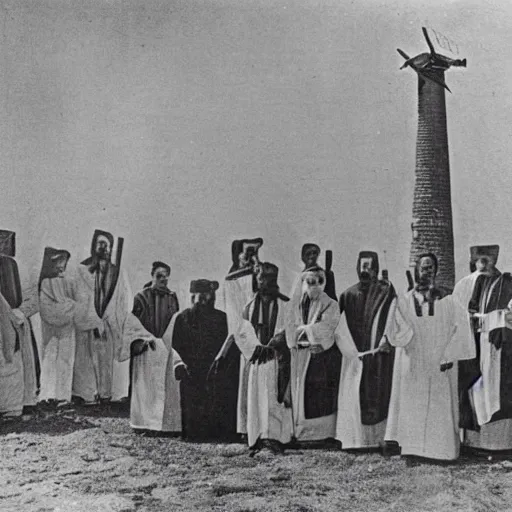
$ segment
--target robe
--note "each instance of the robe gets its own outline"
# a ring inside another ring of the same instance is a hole
[[[392,389],[385,440],[398,442],[402,449],[402,455],[412,455],[441,460],[452,460],[458,458],[460,445],[459,434],[459,415],[457,389],[457,365],[441,373],[440,368],[441,363],[470,359],[475,356],[475,349],[470,336],[469,316],[465,308],[451,295],[434,302],[431,317],[430,304],[413,290],[394,300],[390,313],[391,319],[385,333],[390,343],[396,347]]]
[[[19,332],[17,329],[12,313],[12,309],[4,297],[0,293],[0,414],[11,416],[18,416],[22,414],[24,402],[24,372],[22,356],[20,348]]]
[[[246,305],[254,297],[254,276],[252,272],[248,272],[247,274],[235,279],[225,279],[222,294],[224,305],[224,310],[227,314],[228,330],[228,336],[233,335],[236,343],[241,353],[239,361],[239,379],[237,403],[237,433],[242,434],[247,434],[247,406],[249,367],[248,361],[252,354],[248,356],[246,351],[244,351],[242,346],[244,342],[239,338],[239,329],[243,319],[243,312]],[[229,343],[225,343],[220,352],[225,355],[229,350]]]
[[[161,338],[157,338],[143,328],[141,323],[135,316],[131,315],[136,321],[138,326],[137,334],[132,339],[140,338],[147,341],[151,340],[154,344],[154,351],[150,348],[140,355],[132,356],[132,377],[130,415],[130,426],[135,429],[165,432],[180,432],[182,427],[180,401],[179,383],[175,378],[174,371],[178,365],[183,364],[179,355],[172,347],[172,333],[177,315],[173,316],[166,330]]]
[[[75,302],[71,297],[72,293],[71,284],[66,278],[47,278],[42,281],[39,296],[39,308],[41,320],[42,344],[42,355],[41,388],[38,400],[47,400],[70,401],[72,394],[73,372],[75,356],[75,328],[74,324]]]
[[[118,401],[128,396],[130,347],[132,342],[138,338],[139,326],[148,335],[132,312],[132,297],[130,287],[125,273],[121,272],[115,286],[111,292],[111,297],[107,297],[106,293],[98,295],[97,289],[97,274],[90,272],[88,266],[82,264],[78,266],[73,283],[73,298],[76,302],[75,324],[76,332],[76,346],[73,385],[73,395],[79,396],[87,402],[93,402],[97,396]],[[111,281],[110,272],[105,281]],[[109,265],[112,271],[114,265]],[[110,288],[105,285],[105,291]]]
[[[394,352],[389,353],[380,353],[364,356],[361,367],[349,358],[343,360],[339,399],[336,438],[341,441],[344,449],[371,448],[379,447],[384,440],[392,383]],[[353,343],[355,348],[350,351],[364,352],[378,348],[387,324],[391,304],[396,295],[394,288],[390,285],[375,281],[367,285],[359,283],[346,290],[340,297],[339,305],[342,318],[336,334],[348,344]],[[345,403],[347,394],[351,397],[357,395],[359,407]],[[347,388],[352,386],[357,389],[351,391]],[[339,343],[340,352],[344,351]],[[349,419],[347,415],[356,415]]]
[[[258,440],[274,440],[286,445],[292,440],[293,428],[293,418],[291,404],[286,403],[285,396],[290,384],[290,357],[289,350],[283,340],[284,346],[279,347],[279,357],[262,364],[250,364],[249,368],[248,391],[248,442],[249,448],[255,446]],[[284,334],[285,321],[284,304],[280,299],[275,299],[269,302],[267,307],[258,295],[246,306],[239,334],[244,340],[244,350],[248,360],[258,345],[268,345],[274,335],[280,333]]]
[[[306,319],[303,308],[303,300],[297,301],[298,294],[290,302],[286,322],[286,339],[291,352],[291,384],[295,438],[299,441],[317,441],[335,437],[336,425],[336,415],[340,373],[333,374],[331,362],[334,358],[340,359],[339,349],[335,343],[335,331],[340,319],[338,303],[322,292],[318,298],[310,302]],[[302,325],[306,325],[305,331],[309,342],[322,347],[323,351],[318,354],[312,354],[309,348],[301,348],[298,344],[296,329]]]
[[[466,383],[471,385],[465,388],[470,402],[464,402],[465,408],[465,444],[470,447],[487,450],[512,450],[512,314],[505,309],[511,306],[512,296],[512,279],[509,274],[498,273],[491,277],[481,276],[476,281],[470,307],[477,310],[484,316],[477,321],[478,330],[475,334],[477,356],[472,362],[472,366],[465,369]]]
[[[160,293],[148,286],[142,291],[135,295],[132,313],[139,319],[146,331],[154,337],[154,351],[150,348],[142,354],[136,355],[131,354],[130,365],[130,422],[131,428],[165,432],[181,432],[181,418],[179,385],[174,376],[174,368],[181,363],[181,358],[172,348],[172,331],[168,328],[179,307],[178,301],[175,293],[169,290]]]
[[[39,380],[40,374],[39,357],[37,347],[33,333],[31,324],[21,308],[22,304],[21,287],[17,264],[13,258],[4,255],[0,255],[0,292],[11,309],[10,317],[17,333],[20,348],[20,352],[23,369],[23,406],[34,406],[37,402],[37,396],[39,389]]]
[[[178,352],[190,375],[180,381],[182,420],[182,434],[184,438],[200,440],[213,439],[233,439],[236,434],[236,420],[240,354],[235,344],[231,346],[221,369],[213,375],[209,373],[210,368],[223,344],[227,336],[227,321],[225,313],[214,308],[204,309],[193,307],[183,311],[177,315],[172,335],[173,348]]]
[[[179,304],[176,294],[170,290],[166,290],[162,292],[155,290],[147,286],[144,290],[136,294],[134,301],[133,312],[141,322],[144,327],[157,338],[161,338],[167,329],[172,318],[179,310]]]

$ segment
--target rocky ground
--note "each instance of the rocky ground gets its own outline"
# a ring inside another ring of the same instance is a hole
[[[275,511],[283,512],[344,511],[512,511],[512,464],[507,460],[463,458],[453,465],[411,464],[398,457],[385,458],[377,454],[352,454],[336,450],[300,449],[287,451],[284,455],[274,455],[265,449],[251,459],[245,446],[237,444],[192,444],[173,438],[155,438],[133,433],[128,424],[127,411],[103,407],[52,413],[42,413],[32,421],[0,425],[0,511],[79,512],[225,511],[230,512]]]

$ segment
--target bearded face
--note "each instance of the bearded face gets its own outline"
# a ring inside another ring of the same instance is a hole
[[[325,287],[325,274],[322,272],[318,272],[307,272],[304,277],[303,284],[303,292],[307,294],[310,299],[313,300],[317,299],[323,291]]]
[[[433,285],[434,283],[436,271],[436,265],[434,260],[430,257],[427,256],[420,259],[418,266],[418,284],[423,287],[428,287]]]
[[[490,275],[494,270],[495,266],[493,260],[487,256],[480,256],[475,263],[476,269],[478,271],[483,273],[487,275]]]
[[[109,240],[103,236],[99,236],[96,241],[95,252],[95,256],[100,260],[109,260],[111,253],[111,248]]]
[[[215,292],[198,292],[192,294],[191,299],[193,308],[201,310],[202,309],[206,309],[213,308],[215,304]]]
[[[361,258],[359,272],[360,282],[368,282],[376,277],[376,272],[374,267],[372,258]]]

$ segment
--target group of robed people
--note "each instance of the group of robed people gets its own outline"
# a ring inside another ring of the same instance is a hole
[[[451,461],[459,456],[460,443],[482,450],[512,450],[512,356],[511,335],[512,277],[496,270],[499,246],[471,247],[471,274],[457,283],[452,294],[436,286],[438,260],[432,252],[419,256],[409,291],[398,294],[383,270],[380,279],[378,254],[362,251],[357,262],[358,282],[337,297],[330,250],[326,252],[326,268],[319,266],[320,247],[305,243],[301,255],[304,266],[287,297],[279,290],[277,265],[259,260],[263,239],[235,240],[232,245],[232,266],[221,287],[218,281],[199,279],[190,282],[191,306],[181,311],[176,294],[167,287],[172,268],[165,262],[153,262],[150,280],[133,299],[121,261],[123,240],[119,238],[113,259],[115,241],[111,233],[95,230],[89,257],[81,262],[73,276],[65,274],[70,252],[46,247],[38,285],[37,300],[23,301],[16,262],[14,233],[0,230],[0,412],[3,420],[31,412],[38,401],[47,406],[66,407],[70,402],[90,404],[130,401],[130,424],[139,432],[181,433],[186,439],[234,441],[245,438],[253,454],[266,446],[276,453],[299,443],[332,440],[340,441],[342,449],[381,448],[385,451]],[[30,318],[36,312],[41,313],[42,352],[39,356]],[[216,308],[217,294],[222,310]]]

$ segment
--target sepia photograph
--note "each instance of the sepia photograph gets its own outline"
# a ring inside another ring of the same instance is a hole
[[[512,228],[506,214],[512,179],[512,58],[512,2],[501,0],[0,0],[0,511],[5,512],[512,512]]]

